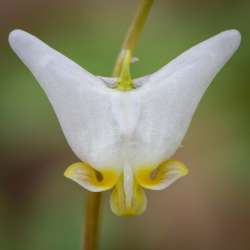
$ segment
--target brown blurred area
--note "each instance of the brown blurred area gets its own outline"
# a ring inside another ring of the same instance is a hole
[[[136,218],[120,218],[112,215],[108,206],[108,194],[105,201],[101,236],[100,249],[119,250],[127,249],[164,250],[250,250],[250,200],[249,196],[250,184],[250,96],[249,73],[250,49],[250,1],[219,0],[215,1],[168,1],[160,0],[156,2],[135,54],[141,59],[133,70],[134,75],[149,74],[194,44],[226,29],[235,28],[240,30],[243,38],[241,48],[217,77],[207,92],[196,113],[183,145],[173,157],[186,163],[190,170],[190,174],[168,189],[161,192],[148,192],[148,209],[144,215]],[[136,1],[60,0],[0,0],[0,112],[1,116],[0,131],[1,168],[0,181],[0,249],[7,250],[79,249],[84,207],[84,190],[64,178],[63,173],[66,167],[77,160],[67,144],[51,107],[35,80],[10,49],[7,42],[8,34],[12,29],[19,28],[29,31],[74,60],[93,73],[100,75],[109,75],[124,34],[136,7]]]

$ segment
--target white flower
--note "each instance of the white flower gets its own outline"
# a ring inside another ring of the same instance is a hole
[[[82,162],[73,164],[66,170],[65,175],[75,181],[88,190],[98,192],[114,188],[111,197],[111,209],[118,215],[141,214],[146,208],[146,197],[142,188],[157,190],[163,189],[188,172],[186,166],[177,161],[169,160],[178,148],[187,130],[195,110],[203,94],[217,73],[229,59],[239,46],[240,42],[240,33],[235,30],[225,31],[199,44],[185,52],[158,71],[152,74],[133,81],[135,88],[130,91],[120,91],[111,87],[119,80],[94,76],[66,57],[48,46],[37,38],[21,30],[14,30],[9,37],[9,41],[12,48],[24,63],[31,71],[46,93],[54,109],[66,138],[72,149]]]

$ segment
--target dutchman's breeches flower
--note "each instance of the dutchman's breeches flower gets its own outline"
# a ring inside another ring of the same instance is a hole
[[[31,71],[46,93],[54,109],[67,140],[72,149],[81,161],[68,167],[64,174],[89,191],[96,192],[104,191],[113,188],[110,201],[113,212],[118,215],[128,215],[141,214],[146,208],[146,197],[143,189],[161,190],[167,187],[181,177],[186,175],[188,171],[185,165],[170,158],[178,148],[187,130],[195,110],[203,94],[217,73],[229,59],[239,46],[240,42],[240,35],[238,31],[234,30],[225,31],[199,44],[185,52],[158,71],[150,75],[132,80],[129,73],[130,59],[130,51],[124,51],[126,55],[119,79],[94,76],[66,57],[48,46],[37,38],[21,30],[14,30],[9,37],[9,42],[14,51]]]

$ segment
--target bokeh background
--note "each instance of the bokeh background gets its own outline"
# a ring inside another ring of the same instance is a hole
[[[246,250],[250,249],[250,87],[249,79],[250,73],[250,2],[241,0],[235,1],[224,0],[204,1],[156,0],[135,54],[140,60],[133,68],[133,76],[140,76],[154,71],[191,46],[223,30],[235,28],[240,30],[243,38],[241,48],[219,74],[207,91],[195,115],[182,147],[173,158],[181,160],[189,166],[190,174],[168,189],[161,192],[148,192],[149,205],[145,215],[134,218],[122,218],[112,215],[108,205],[108,194],[105,198],[100,244],[100,250],[125,250],[129,249],[162,250]],[[101,0],[0,0],[0,153],[0,250],[78,250],[80,245],[82,225],[84,221],[85,191],[75,184],[62,176],[66,167],[77,160],[65,140],[48,100],[30,73],[9,48],[7,41],[8,33],[15,28],[22,28],[36,35],[52,46],[77,62],[94,74],[109,76],[121,43],[138,1]]]

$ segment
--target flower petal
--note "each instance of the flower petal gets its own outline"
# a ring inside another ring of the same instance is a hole
[[[229,59],[239,46],[240,42],[240,35],[238,31],[230,30],[219,34],[203,42],[192,48],[164,67],[159,71],[149,76],[146,83],[135,91],[134,98],[141,101],[139,105],[141,109],[140,117],[135,134],[135,140],[141,143],[137,145],[135,165],[141,166],[158,165],[171,157],[180,145],[183,138],[187,130],[193,115],[200,100],[205,91],[215,76],[222,67]]]
[[[180,178],[188,174],[188,170],[186,166],[182,163],[178,161],[173,160],[169,160],[161,164],[157,169],[150,168],[142,168],[137,170],[136,173],[136,177],[137,181],[142,187],[153,190],[160,190],[164,189],[168,187]]]
[[[145,210],[147,205],[147,198],[144,191],[141,186],[134,182],[133,189],[133,194],[131,202],[127,202],[126,192],[125,190],[123,176],[121,176],[121,177],[116,185],[113,190],[110,199],[110,203],[111,209],[113,213],[119,216],[131,216],[138,215],[142,214]]]
[[[66,170],[64,174],[64,176],[71,179],[87,190],[94,192],[98,192],[107,190],[112,188],[117,182],[119,177],[119,173],[117,173],[114,169],[108,168],[104,169],[100,172],[98,172],[88,164],[82,162],[78,162],[69,166]]]
[[[65,135],[71,147],[75,153],[82,161],[87,162],[97,169],[101,169],[106,166],[111,166],[118,167],[120,161],[119,146],[119,131],[113,118],[112,107],[114,98],[119,98],[119,93],[107,87],[102,80],[94,76],[66,57],[48,46],[37,38],[21,30],[16,30],[10,33],[9,40],[10,44],[14,51],[32,72],[46,93],[56,113]]]
[[[206,69],[204,72],[199,72],[202,78],[211,80],[231,57],[238,48],[240,44],[241,40],[241,36],[238,30],[227,30],[216,35],[200,43],[189,49],[170,62],[159,70],[151,75],[147,82],[149,84],[151,83],[152,85],[167,79],[172,75],[193,64],[197,65],[198,62],[201,62]],[[191,74],[192,69],[196,69],[191,67],[189,73]],[[199,73],[196,71],[192,73]]]

